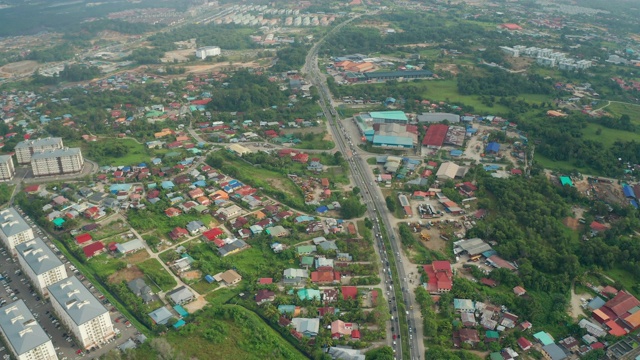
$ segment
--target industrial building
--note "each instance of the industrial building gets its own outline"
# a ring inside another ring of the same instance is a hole
[[[115,336],[114,328],[108,311],[95,296],[91,294],[87,288],[75,277],[70,277],[48,287],[51,301],[54,309],[61,321],[74,335],[79,341],[82,348],[86,349],[103,344]]]
[[[31,158],[31,165],[34,176],[44,176],[61,175],[77,173],[83,170],[84,160],[80,148],[61,148],[63,149],[46,150],[39,152],[33,154]]]
[[[442,146],[447,133],[449,129],[449,126],[444,124],[433,124],[428,128],[422,143],[423,148],[424,147],[438,149]]]
[[[375,112],[370,112],[369,114],[374,124],[388,124],[392,123],[406,125],[409,121],[406,115],[403,111],[379,111]]]
[[[197,49],[196,48],[195,56],[198,58],[203,60],[209,57],[217,56],[221,54],[221,50],[220,47],[216,46],[207,46],[205,47],[201,47]]]
[[[376,147],[408,149],[413,149],[417,144],[417,127],[410,125],[403,125],[395,123],[387,123],[385,124],[374,124],[374,134],[372,138],[372,144]]]
[[[0,155],[0,181],[7,181],[12,180],[15,174],[15,168],[13,162],[12,157],[8,155]]]
[[[449,113],[444,113],[438,112],[436,113],[423,113],[417,116],[417,121],[420,123],[438,123],[446,120],[450,123],[460,123],[460,115]]]
[[[412,79],[429,78],[433,77],[433,72],[426,70],[415,70],[413,71],[402,71],[380,72],[370,72],[364,73],[364,77],[367,81],[371,80],[372,81],[391,80]]]
[[[48,292],[47,287],[68,277],[65,266],[62,262],[44,242],[39,238],[35,238],[17,245],[16,250],[18,254],[18,260],[23,270],[28,276],[32,283],[37,287],[39,292],[44,296],[48,296]]]
[[[34,238],[33,230],[24,219],[18,213],[13,207],[11,207],[0,211],[0,237],[8,249],[14,254],[16,245],[32,239]]]
[[[0,308],[0,330],[4,339],[15,359],[22,360],[58,360],[56,352],[51,340],[29,310],[23,300],[19,300]]]
[[[16,157],[18,164],[28,164],[31,162],[31,158],[34,153],[49,150],[59,149],[63,148],[62,138],[52,138],[47,138],[31,140],[26,140],[18,143],[15,147],[15,151]]]

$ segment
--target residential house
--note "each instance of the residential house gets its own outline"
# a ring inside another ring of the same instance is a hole
[[[230,286],[234,285],[238,283],[242,280],[242,277],[234,270],[231,269],[224,272],[219,275],[220,279],[227,285],[225,286]]]
[[[238,239],[234,241],[226,244],[218,249],[219,255],[223,257],[242,251],[249,248],[250,247],[247,243],[242,240]]]
[[[255,300],[258,305],[260,305],[266,302],[271,302],[275,300],[275,293],[272,291],[265,289],[261,289],[260,291],[259,289],[255,297]]]
[[[283,281],[285,285],[297,285],[309,277],[308,271],[303,269],[298,269],[290,268],[284,270],[283,275]]]
[[[186,228],[190,235],[194,236],[200,233],[201,231],[206,230],[206,228],[203,222],[199,220],[195,220],[197,221],[192,221],[187,224]]]
[[[150,287],[146,284],[143,278],[137,278],[132,280],[127,283],[128,288],[133,292],[136,296],[141,298],[145,304],[147,304],[155,300],[154,294]]]
[[[358,291],[356,286],[342,286],[341,290],[342,294],[343,300],[356,300]]]
[[[311,273],[311,281],[314,283],[321,284],[338,283],[340,280],[340,274],[338,271],[334,271],[332,267],[326,266],[322,266],[315,271]]]
[[[341,320],[336,320],[331,323],[331,332],[332,338],[337,339],[341,338],[345,336],[350,336],[353,330],[353,324],[351,323],[346,323]]]
[[[552,343],[542,347],[542,353],[544,358],[548,360],[563,360],[567,358],[567,356],[560,346],[554,343]]]
[[[189,233],[188,232],[186,229],[180,227],[176,227],[171,231],[169,235],[172,240],[176,241],[180,239],[180,238],[187,237]]]
[[[301,334],[306,337],[314,337],[318,335],[319,330],[320,322],[318,318],[292,318],[292,324],[297,332]]]
[[[524,351],[528,351],[533,345],[530,341],[523,337],[520,337],[517,341],[518,344],[520,348]]]
[[[426,289],[429,293],[443,293],[451,291],[453,279],[453,275],[450,262],[446,261],[433,261],[432,264],[422,266],[428,278]]]
[[[191,290],[184,286],[179,287],[179,288],[168,293],[167,294],[171,301],[175,304],[182,305],[195,300],[195,296]]]

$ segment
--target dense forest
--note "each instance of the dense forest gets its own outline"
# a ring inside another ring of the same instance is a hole
[[[504,96],[516,96],[520,94],[550,94],[554,91],[552,79],[546,79],[539,75],[512,74],[500,69],[488,68],[485,76],[478,76],[468,71],[461,72],[458,76],[457,82],[458,92],[463,95],[481,95]]]
[[[592,123],[597,123],[608,127],[633,129],[633,125],[623,116],[619,119],[593,119],[581,114],[574,114],[559,121],[544,116],[536,117],[535,121],[531,119],[517,119],[518,127],[537,140],[536,151],[548,158],[555,161],[567,161],[579,168],[591,169],[600,174],[611,176],[616,176],[621,174],[623,170],[619,163],[640,163],[640,142],[616,140],[609,148],[601,140],[584,138],[583,131]]]
[[[488,177],[479,178],[479,194],[490,195],[478,205],[492,210],[492,215],[467,233],[468,238],[477,237],[498,243],[495,248],[504,258],[514,261],[519,267],[518,277],[507,271],[493,271],[490,276],[500,283],[510,286],[523,285],[534,300],[523,303],[513,303],[518,313],[536,324],[556,325],[566,318],[565,306],[572,281],[581,279],[587,271],[602,269],[622,268],[640,279],[640,244],[625,235],[640,225],[636,212],[620,208],[615,209],[618,220],[612,230],[586,241],[580,239],[578,233],[572,232],[561,223],[561,219],[570,216],[569,201],[577,201],[580,197],[574,188],[560,188],[553,185],[541,174],[528,179],[521,178],[499,179]],[[627,290],[638,292],[640,287]]]
[[[268,108],[279,105],[287,101],[287,94],[279,90],[278,85],[270,81],[266,75],[255,75],[246,70],[240,70],[227,80],[228,85],[223,88],[217,88],[212,91],[212,100],[208,105],[208,109],[215,111],[247,111],[257,109]]]
[[[270,71],[277,72],[282,72],[290,70],[298,70],[304,65],[307,53],[309,49],[308,47],[299,43],[295,43],[290,46],[278,50],[276,54],[277,60],[276,64],[270,68]]]
[[[197,46],[218,46],[226,50],[238,50],[256,48],[257,44],[251,41],[249,36],[254,30],[250,27],[245,27],[237,25],[217,25],[211,24],[205,25],[193,24],[189,24],[167,32],[163,32],[155,34],[149,38],[153,46],[158,49],[165,51],[175,50],[178,46],[173,43],[180,41],[185,41],[191,39],[197,39]]]

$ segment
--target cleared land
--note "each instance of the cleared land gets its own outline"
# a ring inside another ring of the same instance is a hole
[[[21,61],[7,64],[1,67],[0,68],[0,77],[4,77],[21,76],[33,74],[37,68],[39,64],[35,61],[29,60],[24,60],[26,61]]]

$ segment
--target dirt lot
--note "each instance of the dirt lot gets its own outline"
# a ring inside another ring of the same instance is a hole
[[[16,62],[7,64],[1,67],[0,68],[0,77],[4,77],[19,76],[33,74],[36,69],[37,69],[38,65],[37,61],[26,60],[24,61]]]
[[[192,270],[194,271],[189,271],[182,274],[182,278],[186,280],[193,280],[200,279],[202,275],[202,273],[198,270]]]
[[[516,58],[512,57],[506,57],[507,61],[511,64],[512,70],[519,70],[526,69],[533,63],[533,59],[529,58],[525,58],[519,57]]]
[[[189,313],[193,313],[203,308],[207,303],[207,302],[204,297],[205,296],[199,296],[196,300],[190,303],[185,305],[184,307]]]
[[[563,221],[562,220],[563,224],[573,230],[578,230],[579,228],[580,223],[579,225],[578,219],[570,217],[566,217]]]
[[[581,306],[581,300],[579,299],[583,298],[587,299],[591,296],[587,293],[577,294],[573,291],[571,293],[571,301],[570,306],[569,313],[572,317],[573,318],[577,320],[579,317],[584,315],[584,313]]]
[[[218,70],[222,68],[258,68],[262,66],[256,61],[251,61],[249,62],[223,62],[212,64],[195,65],[191,66],[186,66],[186,73],[200,73]]]
[[[438,44],[430,43],[416,43],[414,44],[396,45],[398,47],[420,48],[424,48],[436,46]]]
[[[123,281],[123,280],[127,282],[140,277],[144,277],[144,274],[136,265],[120,270],[108,277],[109,282],[114,283],[119,283]]]
[[[456,64],[442,64],[438,63],[434,65],[434,69],[436,72],[440,72],[445,71],[457,76],[460,70]]]
[[[131,264],[136,264],[141,262],[149,258],[149,255],[147,251],[139,251],[135,253],[127,256],[126,257],[126,261]]]
[[[192,49],[184,49],[182,50],[177,50],[166,52],[164,57],[160,60],[164,63],[168,63],[167,62],[171,63],[175,61],[182,62],[183,62],[189,61],[189,56],[195,55],[195,51]]]

